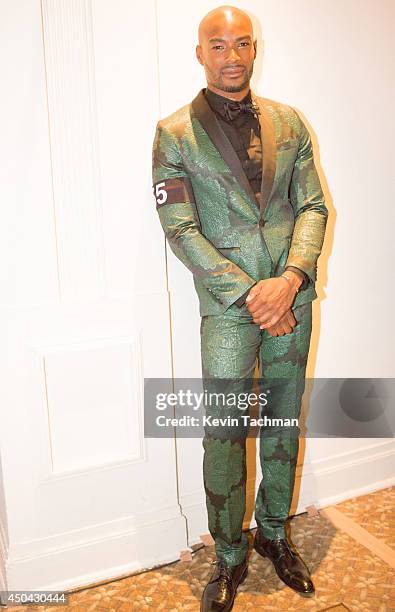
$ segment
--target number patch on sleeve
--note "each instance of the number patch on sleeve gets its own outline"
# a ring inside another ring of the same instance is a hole
[[[168,196],[167,192],[165,188],[166,187],[166,183],[167,182],[163,181],[158,183],[154,186],[154,193],[156,200],[157,206],[160,206],[166,203]]]
[[[156,206],[158,208],[166,204],[179,203],[187,203],[194,202],[193,190],[189,179],[185,177],[181,178],[176,178],[163,180],[158,182],[153,185],[153,190],[156,201]]]

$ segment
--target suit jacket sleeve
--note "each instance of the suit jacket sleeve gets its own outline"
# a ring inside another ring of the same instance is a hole
[[[317,171],[314,162],[311,138],[308,131],[298,114],[297,119],[300,126],[300,135],[299,146],[290,183],[290,200],[293,207],[295,218],[295,223],[286,266],[295,266],[307,274],[310,283],[316,281],[317,260],[321,252],[328,214],[323,193]]]
[[[159,122],[157,126],[153,150],[153,176],[154,192],[159,193],[157,200],[157,210],[162,227],[173,252],[203,285],[227,308],[257,282],[235,264],[221,254],[215,247],[202,233],[199,218],[192,187],[183,164],[177,136],[167,129]]]

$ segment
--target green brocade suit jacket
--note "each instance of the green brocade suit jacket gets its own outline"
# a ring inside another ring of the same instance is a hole
[[[296,295],[293,307],[309,302],[317,296],[315,288],[317,261],[322,247],[328,213],[314,161],[310,135],[296,111],[290,106],[252,94],[252,101],[259,106],[263,163],[260,203],[256,199],[238,157],[207,102],[202,89],[192,102],[158,123],[153,148],[153,184],[159,218],[171,249],[192,273],[198,297],[201,316],[227,313],[242,316],[249,314],[245,306],[239,308],[235,303],[256,281],[281,275],[287,265],[296,266],[308,275],[308,285]]]

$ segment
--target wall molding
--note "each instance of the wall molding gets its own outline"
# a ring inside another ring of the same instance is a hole
[[[105,258],[104,251],[98,135],[91,0],[41,0],[44,56],[47,95],[52,181],[60,298],[67,301],[86,298],[98,298],[105,294]]]
[[[136,334],[132,335],[88,339],[69,343],[56,343],[49,345],[32,347],[38,362],[38,366],[42,379],[41,387],[42,391],[42,403],[44,414],[44,419],[47,426],[46,437],[49,462],[47,472],[47,477],[41,482],[52,483],[63,478],[72,478],[91,474],[99,470],[119,468],[125,466],[129,466],[147,461],[147,455],[144,437],[144,395],[142,355],[142,334],[140,329]],[[135,389],[133,408],[133,412],[137,415],[139,436],[138,452],[133,454],[126,454],[122,459],[106,460],[78,468],[64,469],[56,468],[56,461],[54,461],[54,443],[51,422],[51,408],[48,393],[48,388],[46,370],[46,360],[49,356],[65,354],[69,351],[79,352],[95,350],[105,350],[109,348],[117,348],[125,346],[129,349],[131,389]]]

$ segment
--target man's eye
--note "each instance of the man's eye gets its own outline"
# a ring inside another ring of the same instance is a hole
[[[222,50],[223,48],[223,46],[221,45],[217,45],[213,47],[213,49],[218,50]]]
[[[249,42],[245,41],[243,42],[242,43],[241,41],[240,46],[249,46],[250,44]]]

